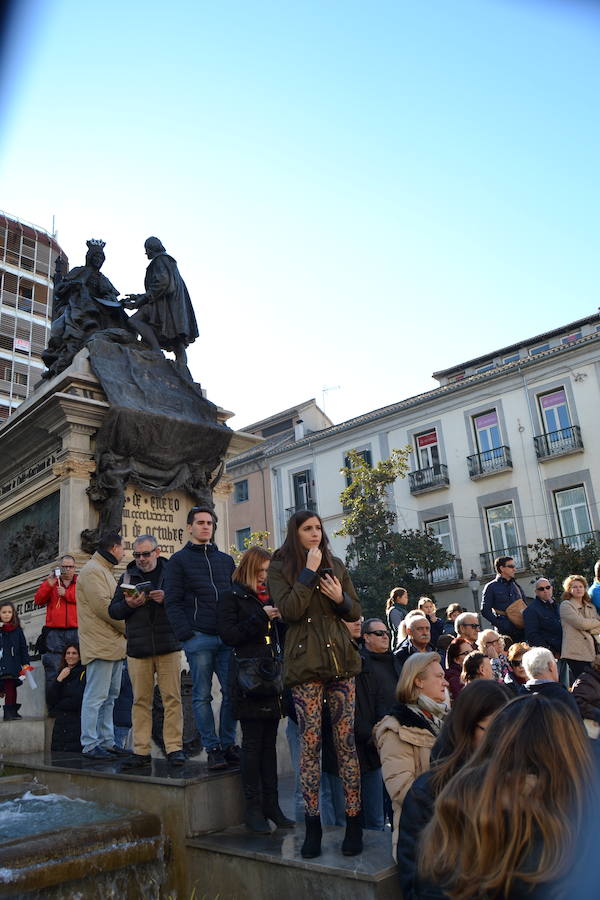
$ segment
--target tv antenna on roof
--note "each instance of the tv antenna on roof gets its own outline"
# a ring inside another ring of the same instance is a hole
[[[324,386],[322,389],[322,407],[324,411],[325,403],[325,397],[326,393],[327,393],[334,390],[338,390],[340,389],[340,385],[335,385],[337,386]]]

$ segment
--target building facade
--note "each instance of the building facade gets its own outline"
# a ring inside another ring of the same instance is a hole
[[[228,536],[228,546],[234,546],[239,550],[244,550],[244,541],[252,532],[269,531],[271,544],[275,533],[273,518],[273,499],[271,489],[271,477],[267,452],[304,436],[330,427],[333,423],[317,405],[313,399],[241,429],[242,434],[255,437],[257,444],[227,462],[225,481],[229,484],[229,495],[226,512],[226,532]],[[308,501],[312,488],[310,484],[304,485],[297,484],[295,488],[295,501],[302,503]]]
[[[319,511],[337,555],[344,556],[347,539],[334,536],[344,517],[339,495],[345,484],[341,470],[349,450],[356,449],[373,465],[396,448],[410,447],[411,472],[395,483],[389,502],[396,513],[398,529],[427,527],[454,557],[451,566],[432,573],[429,580],[441,606],[455,600],[472,609],[478,586],[493,578],[493,558],[503,554],[514,556],[520,582],[530,596],[532,577],[528,549],[539,537],[579,546],[600,533],[600,458],[596,446],[596,423],[600,397],[600,316],[595,315],[433,375],[440,385],[433,390],[304,437],[266,449],[273,507],[274,547],[282,541],[288,516],[300,504]]]
[[[52,317],[53,279],[58,258],[63,274],[68,268],[68,262],[65,255],[53,237],[41,229],[0,213],[0,421],[5,420],[32,391],[45,368],[40,356],[47,344]]]

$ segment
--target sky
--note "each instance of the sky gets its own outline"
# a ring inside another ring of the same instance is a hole
[[[143,291],[145,237],[156,234],[177,261],[195,306],[201,336],[189,350],[190,369],[212,401],[236,414],[228,423],[237,429],[315,396],[335,423],[432,388],[434,372],[596,312],[598,275],[599,145],[600,5],[572,0],[374,0],[244,0],[149,2],[106,0],[100,5],[73,0],[20,0],[5,49],[0,100],[0,210],[55,232],[73,267],[83,263],[88,237],[106,240],[104,273],[123,294]]]

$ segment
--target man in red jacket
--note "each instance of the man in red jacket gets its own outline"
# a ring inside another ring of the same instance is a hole
[[[38,606],[46,606],[46,614],[45,651],[42,656],[46,679],[46,687],[53,683],[58,673],[62,654],[65,648],[71,643],[78,644],[78,629],[75,585],[77,580],[75,560],[72,556],[67,555],[61,558],[61,575],[57,577],[54,569],[40,586],[34,597],[34,603]]]

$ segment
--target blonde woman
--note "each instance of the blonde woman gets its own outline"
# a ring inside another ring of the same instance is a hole
[[[399,820],[404,798],[415,779],[429,768],[431,749],[441,729],[444,717],[447,713],[446,692],[448,685],[437,653],[415,653],[407,659],[402,669],[396,692],[397,704],[374,728],[373,733],[379,752],[385,786],[392,801],[394,816],[393,848],[397,846]]]
[[[437,615],[437,609],[432,599],[423,595],[418,602],[417,609],[426,616],[430,623],[431,629],[431,644],[435,649],[437,646],[437,642],[443,631],[443,621]]]
[[[484,629],[478,636],[476,643],[478,650],[490,659],[494,679],[503,684],[505,676],[511,671],[508,659],[504,653],[504,642],[502,636],[494,629]]]
[[[571,682],[589,668],[596,655],[597,649],[596,635],[600,634],[600,617],[588,593],[586,579],[580,575],[569,575],[563,583],[564,594],[559,609],[563,632],[561,657],[569,666],[572,677]]]

